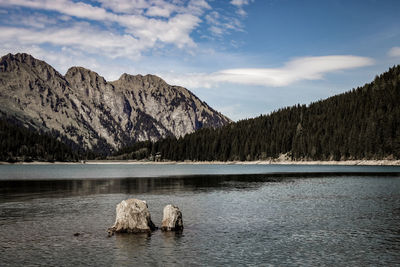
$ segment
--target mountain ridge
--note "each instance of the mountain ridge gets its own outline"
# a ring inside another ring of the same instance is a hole
[[[124,72],[118,80],[109,82],[97,73],[83,67],[76,66],[70,67],[64,76],[44,61],[35,58],[27,53],[6,54],[0,60],[0,110],[3,115],[11,116],[21,121],[30,123],[36,128],[58,131],[77,144],[86,149],[104,150],[108,153],[113,150],[138,141],[150,140],[155,141],[163,137],[172,136],[180,137],[204,127],[218,128],[232,121],[210,107],[185,88],[168,84],[161,78],[154,75],[131,75]]]

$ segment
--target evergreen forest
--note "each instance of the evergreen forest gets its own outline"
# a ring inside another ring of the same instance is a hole
[[[0,118],[0,161],[5,161],[12,162],[23,161],[27,162],[34,161],[76,161],[86,156],[74,143],[64,139],[62,143],[62,137],[59,132],[54,131],[46,132],[23,126],[18,122],[12,118],[4,116]]]

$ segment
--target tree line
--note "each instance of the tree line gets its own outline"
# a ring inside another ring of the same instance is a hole
[[[154,142],[142,142],[123,148],[114,154],[114,158],[127,159],[142,159],[154,156],[157,152],[161,153],[161,158],[168,160],[222,161],[239,160],[263,160],[277,158],[283,153],[294,160],[334,160],[400,158],[400,66],[394,66],[384,73],[376,77],[373,82],[369,83],[345,93],[306,105],[298,105],[282,108],[267,115],[263,115],[256,118],[243,120],[230,124],[218,129],[204,128],[180,138],[170,137]]]
[[[27,162],[32,161],[77,161],[82,158],[86,157],[86,153],[71,142],[66,139],[63,139],[59,132],[53,130],[48,132],[26,127],[16,120],[10,117],[1,116],[0,121],[0,161],[6,161],[10,162],[25,161]]]

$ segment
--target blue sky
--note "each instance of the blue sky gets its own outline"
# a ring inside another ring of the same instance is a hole
[[[94,70],[110,81],[118,79],[122,73],[159,75],[169,83],[186,87],[214,108],[235,120],[247,118],[265,114],[282,107],[300,103],[305,104],[343,92],[371,81],[377,75],[400,61],[400,1],[378,0],[351,1],[241,0],[91,0],[84,1],[63,0],[0,0],[0,54],[26,52],[46,61],[63,74],[72,66],[81,66]]]

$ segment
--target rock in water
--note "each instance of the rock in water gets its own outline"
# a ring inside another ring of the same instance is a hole
[[[146,202],[141,200],[135,199],[127,199],[118,204],[116,208],[116,220],[114,224],[108,231],[111,236],[114,232],[119,233],[149,233],[157,229],[154,224],[151,220],[150,212],[148,211],[148,207]]]
[[[163,213],[163,217],[161,229],[163,231],[178,231],[183,230],[183,225],[182,214],[178,207],[172,205],[168,205],[164,207]]]

